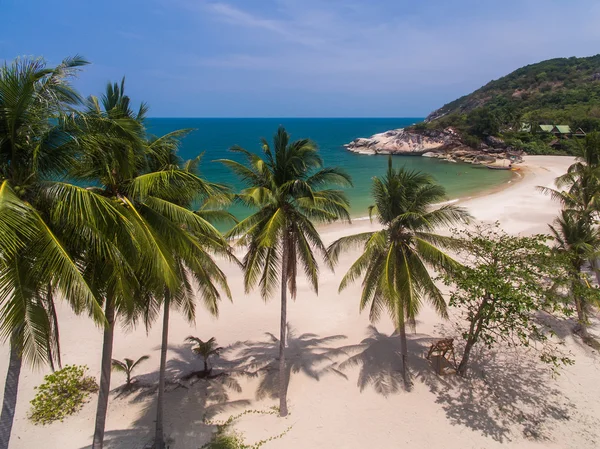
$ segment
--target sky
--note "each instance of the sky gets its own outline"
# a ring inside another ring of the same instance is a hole
[[[3,24],[0,28],[0,60],[10,61],[18,56],[42,56],[53,65],[66,56],[81,54],[93,63],[81,73],[76,85],[84,95],[100,94],[106,83],[126,77],[126,90],[134,101],[146,101],[151,105],[150,116],[159,117],[422,117],[438,107],[524,65],[556,57],[589,56],[600,52],[600,0],[199,0],[0,0]]]

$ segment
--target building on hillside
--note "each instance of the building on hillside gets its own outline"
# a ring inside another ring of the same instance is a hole
[[[552,134],[558,139],[567,139],[573,136],[578,137],[585,137],[586,133],[580,128],[573,132],[569,125],[561,125],[545,124],[541,124],[536,127],[537,132],[541,133],[545,133]],[[522,122],[519,132],[523,132],[532,133],[532,126],[530,123]]]

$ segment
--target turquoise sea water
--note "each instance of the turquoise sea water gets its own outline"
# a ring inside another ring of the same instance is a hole
[[[354,186],[346,191],[351,203],[351,212],[353,217],[367,216],[367,207],[372,203],[370,192],[372,177],[383,175],[386,169],[388,156],[363,155],[350,152],[341,146],[359,137],[367,137],[386,130],[404,127],[423,120],[419,118],[372,118],[368,119],[340,118],[327,119],[299,118],[233,119],[184,118],[153,118],[148,120],[149,131],[157,136],[180,128],[191,128],[196,129],[184,139],[180,154],[186,160],[204,152],[201,168],[203,176],[213,182],[225,183],[236,189],[243,187],[228,169],[214,160],[221,158],[236,158],[235,154],[228,151],[231,146],[239,145],[250,151],[260,152],[260,138],[265,136],[270,142],[278,126],[282,124],[294,139],[309,138],[317,143],[326,165],[335,165],[344,168],[352,177]],[[447,189],[449,200],[470,195],[507,182],[511,176],[510,171],[493,171],[486,168],[415,156],[395,156],[393,164],[430,173]],[[248,213],[241,208],[236,206],[231,211],[240,218]]]

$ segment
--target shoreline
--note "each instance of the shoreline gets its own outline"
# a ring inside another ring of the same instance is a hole
[[[525,162],[519,164],[519,170],[511,172],[511,178],[507,181],[495,186],[485,188],[468,196],[461,196],[457,198],[452,198],[440,203],[436,204],[437,207],[449,204],[463,204],[481,198],[494,195],[518,186],[529,175],[531,175],[530,168]],[[358,216],[351,216],[351,222],[336,222],[316,225],[317,230],[324,233],[332,232],[336,232],[345,227],[351,228],[365,223],[369,223],[373,229],[379,228],[376,222],[371,222],[368,215],[360,215]],[[568,156],[551,156],[554,157],[564,157],[572,159]],[[527,156],[528,158],[537,156]]]

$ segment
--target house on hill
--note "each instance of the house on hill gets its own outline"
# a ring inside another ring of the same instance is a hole
[[[571,129],[569,125],[562,125],[542,124],[537,126],[536,130],[541,133],[545,133],[552,134],[558,139],[563,138],[569,138],[573,136],[578,137],[585,137],[586,133],[580,128],[574,131]],[[532,132],[532,125],[529,123],[523,122],[519,131],[528,133]]]

